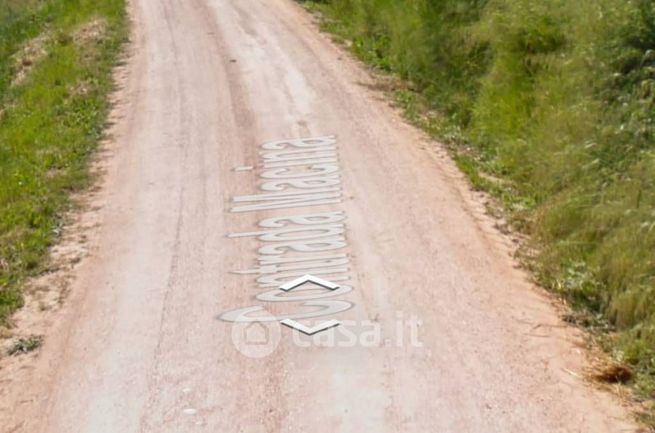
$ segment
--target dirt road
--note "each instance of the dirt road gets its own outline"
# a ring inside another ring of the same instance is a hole
[[[509,249],[441,148],[410,127],[384,102],[365,71],[315,29],[310,17],[291,0],[134,0],[131,8],[135,33],[108,151],[103,157],[106,170],[96,212],[101,224],[92,237],[93,253],[80,267],[64,310],[49,332],[36,364],[4,388],[2,422],[10,432],[86,433],[171,432],[459,433],[636,432],[625,410],[608,394],[594,389],[582,379],[585,362],[579,332],[564,326],[550,300],[532,285],[509,256]],[[338,284],[337,290],[306,286],[283,292],[276,287],[307,272]],[[341,324],[309,337],[278,322],[286,317],[309,327],[337,319]],[[242,321],[262,316],[261,306],[277,320],[254,324]]]

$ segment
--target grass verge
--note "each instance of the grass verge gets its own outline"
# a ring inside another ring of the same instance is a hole
[[[59,234],[63,215],[71,207],[70,194],[89,185],[88,161],[103,134],[109,109],[108,96],[113,87],[112,70],[118,60],[121,47],[127,37],[127,20],[124,0],[6,0],[0,4],[0,324],[6,323],[8,316],[23,303],[19,288],[26,278],[44,271],[47,265],[47,251]]]

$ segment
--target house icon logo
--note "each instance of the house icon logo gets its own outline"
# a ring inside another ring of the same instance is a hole
[[[236,321],[232,326],[231,333],[231,337],[234,347],[242,354],[250,358],[263,358],[273,353],[277,347],[281,339],[281,328],[279,323],[274,316],[267,313],[258,316],[256,320],[244,318],[244,321]]]
[[[247,344],[256,345],[263,345],[267,344],[270,338],[270,330],[260,322],[253,322],[244,327],[244,340]]]

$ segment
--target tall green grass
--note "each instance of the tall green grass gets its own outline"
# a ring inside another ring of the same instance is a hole
[[[430,129],[451,144],[462,167],[472,176],[475,184],[485,186],[502,197],[516,226],[530,234],[539,253],[530,262],[542,283],[569,299],[586,324],[602,325],[610,331],[602,339],[617,359],[633,365],[642,395],[655,396],[655,2],[647,0],[328,0],[311,4],[323,12],[327,28],[352,42],[352,50],[365,61],[410,81],[412,92],[401,92],[401,102],[414,114],[419,100],[420,110],[434,110],[439,114],[429,122]],[[480,177],[478,169],[492,176]]]
[[[59,232],[62,215],[70,207],[69,194],[87,184],[88,179],[87,162],[102,134],[108,108],[107,96],[112,87],[111,71],[117,60],[121,44],[126,39],[126,21],[124,0],[5,0],[0,3],[0,323],[21,304],[20,286],[26,277],[41,272],[46,264],[47,251]],[[20,59],[20,52],[40,38],[39,53],[32,58]],[[91,31],[84,33],[85,26],[94,25]]]

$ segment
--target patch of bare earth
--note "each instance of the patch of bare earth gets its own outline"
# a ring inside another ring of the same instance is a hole
[[[75,29],[72,33],[71,37],[74,44],[81,49],[86,49],[98,44],[106,37],[108,26],[107,22],[104,18],[96,17]]]
[[[94,212],[87,211],[81,214],[71,213],[67,218],[67,223],[56,246],[51,249],[51,256],[48,271],[42,275],[29,281],[23,289],[25,305],[8,320],[8,326],[0,329],[0,369],[4,370],[8,369],[6,354],[19,340],[44,335],[49,327],[52,318],[62,305],[68,293],[70,285],[74,278],[76,268],[89,253],[88,232],[96,227],[98,222]],[[89,210],[90,197],[80,197],[75,200],[81,205]]]
[[[10,86],[14,87],[23,83],[30,73],[39,62],[47,56],[47,45],[51,42],[52,36],[48,30],[27,42],[23,46],[13,57],[14,60],[15,74]]]

